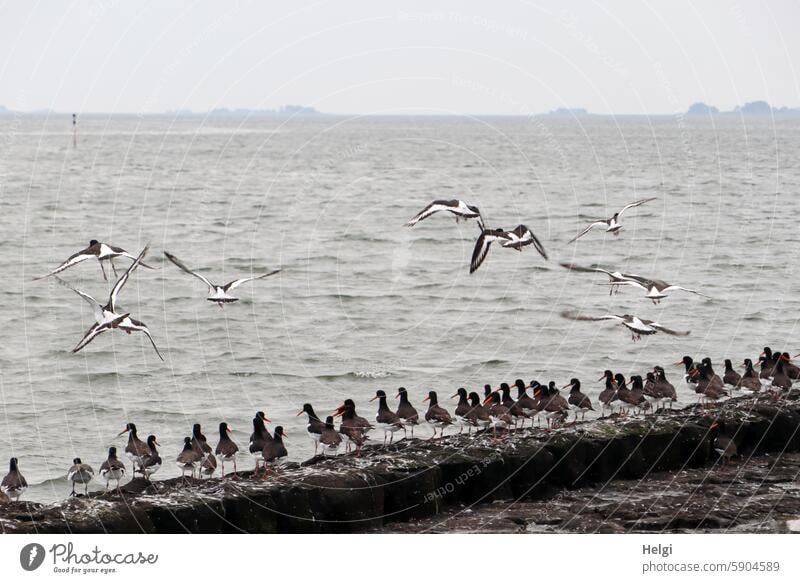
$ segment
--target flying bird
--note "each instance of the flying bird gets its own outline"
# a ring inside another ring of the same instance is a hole
[[[103,262],[108,261],[111,266],[115,276],[117,276],[116,268],[113,260],[118,257],[123,257],[135,261],[136,257],[121,248],[99,242],[93,239],[89,243],[88,247],[72,255],[53,270],[45,275],[33,279],[36,280],[42,279],[59,273],[75,265],[93,257],[97,259],[101,268],[105,282],[107,280],[107,276]],[[140,261],[141,266],[150,269],[154,268]]]
[[[612,271],[602,268],[594,266],[588,267],[579,266],[575,264],[564,263],[560,263],[561,266],[569,270],[573,271],[591,273],[601,273],[606,274],[609,278],[609,284],[611,287],[609,295],[618,292],[618,287],[630,279],[640,277],[632,274],[626,274],[619,271]]]
[[[56,277],[57,281],[62,285],[73,291],[90,304],[93,310],[96,323],[90,327],[83,337],[73,349],[72,352],[78,352],[91,342],[102,333],[112,329],[120,329],[129,334],[133,332],[142,332],[147,336],[159,358],[164,360],[147,326],[142,322],[131,317],[129,313],[119,313],[118,308],[118,298],[119,294],[127,282],[131,274],[141,263],[148,250],[146,245],[140,254],[117,281],[109,294],[108,302],[104,306],[88,294],[73,287],[62,279]]]
[[[486,258],[492,243],[497,241],[503,248],[515,249],[521,252],[523,247],[533,245],[542,257],[548,261],[548,256],[542,244],[530,229],[526,226],[521,224],[509,231],[501,229],[482,229],[481,233],[476,241],[471,260],[470,267],[470,273],[474,273],[479,268]]]
[[[660,332],[671,335],[678,336],[688,336],[691,331],[676,331],[668,328],[654,321],[641,318],[630,314],[619,315],[585,316],[573,311],[562,311],[561,316],[567,319],[579,321],[597,321],[612,320],[617,321],[632,332],[632,339],[635,341],[640,340],[642,335],[652,335]]]
[[[455,216],[456,222],[475,218],[482,230],[483,226],[483,222],[480,210],[476,207],[468,204],[461,200],[436,200],[431,203],[405,224],[406,227],[412,227],[421,221],[440,211],[446,211]]]
[[[175,256],[164,250],[165,257],[185,272],[199,279],[207,285],[209,290],[207,300],[218,304],[221,309],[225,303],[233,303],[240,299],[227,293],[247,282],[265,278],[280,273],[280,269],[265,273],[249,277],[237,279],[223,285],[217,285],[212,283],[205,277],[189,268]]]
[[[683,291],[704,297],[708,299],[712,299],[710,296],[695,290],[681,286],[668,283],[662,280],[654,279],[650,279],[633,275],[628,275],[624,281],[611,283],[612,286],[621,286],[623,285],[636,287],[645,291],[648,299],[652,300],[654,304],[658,304],[663,299],[669,296],[667,292],[674,291]]]
[[[600,226],[606,227],[606,231],[618,236],[622,226],[620,221],[623,213],[627,210],[631,208],[637,207],[647,202],[655,200],[655,196],[650,198],[642,199],[628,204],[622,208],[619,212],[615,213],[611,218],[598,220],[590,224],[576,236],[567,243],[571,243],[582,237],[595,227]]]

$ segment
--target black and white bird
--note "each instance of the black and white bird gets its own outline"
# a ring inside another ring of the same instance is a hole
[[[223,285],[217,285],[208,280],[206,277],[194,271],[189,268],[175,256],[165,250],[164,253],[168,260],[185,272],[197,278],[207,285],[209,295],[206,300],[217,303],[221,309],[225,303],[233,303],[240,299],[227,292],[229,292],[247,282],[265,278],[279,273],[281,270],[279,269],[249,277],[237,279],[229,282]]]
[[[150,481],[150,477],[160,469],[162,465],[162,460],[157,449],[160,445],[154,435],[150,435],[147,439],[148,452],[139,459],[139,469],[134,468],[134,475],[137,473],[141,473],[145,479],[145,480]]]
[[[523,225],[519,225],[512,230],[507,231],[502,229],[482,229],[481,233],[476,241],[471,260],[470,267],[470,273],[474,273],[479,268],[486,258],[489,250],[493,242],[498,242],[502,247],[522,251],[522,248],[529,245],[533,245],[542,257],[548,261],[548,256],[543,246],[539,240],[527,226]]]
[[[609,278],[608,286],[609,284],[610,286],[609,296],[617,292],[620,285],[632,278],[639,278],[636,275],[623,273],[619,271],[613,271],[595,266],[585,267],[567,263],[560,263],[561,266],[572,271],[590,273],[601,273],[606,274]]]
[[[10,461],[8,474],[4,477],[0,483],[0,490],[12,500],[18,500],[27,488],[28,484],[26,480],[19,470],[18,465],[18,458],[12,457]]]
[[[203,456],[193,447],[191,437],[185,437],[183,449],[178,455],[176,459],[176,464],[182,473],[182,477],[186,477],[187,471],[193,477],[203,461]]]
[[[620,220],[623,213],[629,209],[634,208],[656,199],[653,197],[634,201],[626,205],[611,217],[607,219],[601,219],[593,222],[586,227],[572,239],[568,243],[574,242],[585,235],[595,227],[601,226],[606,228],[606,232],[613,233],[616,237],[622,228]]]
[[[102,305],[90,295],[72,286],[60,278],[56,278],[60,284],[70,289],[90,304],[94,313],[95,323],[85,334],[78,344],[73,348],[72,352],[80,351],[102,333],[108,330],[117,329],[124,331],[128,334],[135,332],[143,332],[150,341],[159,359],[164,360],[147,326],[142,322],[131,317],[129,313],[121,313],[118,304],[118,298],[121,291],[129,279],[131,274],[140,264],[149,247],[145,247],[139,255],[113,286],[106,304]]]
[[[96,258],[100,264],[104,279],[107,280],[107,276],[103,262],[108,260],[116,277],[117,273],[113,259],[121,257],[135,261],[136,257],[121,248],[99,242],[93,239],[89,243],[88,247],[72,255],[57,267],[46,275],[34,278],[36,280],[42,279],[59,273],[79,263],[91,258]],[[149,269],[153,269],[153,267],[140,262],[141,265]]]
[[[440,211],[446,211],[451,213],[455,218],[457,223],[461,220],[476,219],[482,230],[483,222],[480,210],[476,207],[468,204],[461,200],[436,200],[431,203],[405,224],[406,227],[412,227],[421,221]]]
[[[226,422],[219,423],[219,441],[215,449],[215,455],[220,459],[222,477],[225,477],[224,464],[227,461],[233,463],[235,477],[237,474],[236,459],[236,455],[239,449],[236,443],[230,437],[231,430]]]
[[[646,298],[651,300],[657,305],[660,301],[668,296],[668,292],[673,291],[682,291],[694,294],[710,299],[710,296],[692,289],[668,283],[662,280],[656,279],[650,279],[633,275],[627,275],[623,281],[617,282],[613,282],[609,284],[618,288],[620,286],[632,286],[646,291]]]
[[[108,490],[109,482],[116,482],[116,487],[119,487],[121,479],[125,476],[125,467],[122,461],[118,459],[116,447],[109,447],[108,456],[106,460],[102,462],[99,471],[100,476],[106,481],[106,490]]]
[[[76,484],[80,484],[84,485],[84,495],[88,495],[88,485],[94,477],[94,471],[90,465],[82,463],[81,459],[77,457],[73,459],[73,465],[68,469],[67,480],[72,483],[72,487],[71,496],[76,496],[75,487]]]
[[[621,315],[585,316],[572,311],[562,311],[561,316],[567,319],[579,321],[597,321],[612,320],[620,323],[632,332],[632,339],[635,341],[640,340],[642,335],[652,335],[660,332],[675,336],[688,336],[691,331],[676,331],[668,328],[655,321],[645,319],[632,315],[627,314]]]

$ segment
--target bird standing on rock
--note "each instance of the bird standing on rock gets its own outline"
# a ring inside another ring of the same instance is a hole
[[[439,429],[440,437],[443,437],[444,429],[452,424],[452,417],[445,409],[438,404],[438,399],[436,391],[429,391],[428,396],[423,400],[430,402],[425,415],[425,420],[430,424],[433,429],[433,434],[431,439],[435,439],[437,429]]]

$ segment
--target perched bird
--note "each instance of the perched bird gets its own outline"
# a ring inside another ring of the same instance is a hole
[[[632,404],[634,408],[634,413],[638,411],[645,411],[650,408],[650,404],[647,400],[644,394],[643,381],[642,377],[639,375],[630,376],[631,384],[631,389],[628,395],[628,402]]]
[[[529,228],[524,225],[519,225],[512,230],[508,231],[501,229],[482,229],[481,233],[476,241],[471,260],[470,267],[470,273],[474,273],[484,261],[493,242],[498,242],[502,247],[522,251],[522,248],[529,245],[533,245],[542,257],[548,261],[547,253],[541,243]]]
[[[342,441],[342,437],[340,433],[335,430],[332,416],[327,416],[321,435],[320,440],[323,456],[335,456],[337,453]]]
[[[253,432],[250,437],[248,451],[255,461],[255,472],[258,473],[260,465],[263,460],[262,454],[265,443],[273,438],[266,429],[265,424],[270,421],[262,411],[258,411],[253,419]]]
[[[84,495],[88,495],[88,485],[92,480],[94,476],[94,471],[90,465],[82,463],[81,458],[77,457],[73,459],[73,464],[68,471],[67,478],[72,484],[71,496],[76,496],[75,487],[76,484],[80,484],[84,485]]]
[[[444,428],[452,424],[452,419],[450,414],[442,407],[438,403],[437,393],[434,391],[429,391],[428,396],[423,400],[429,402],[428,409],[425,414],[425,420],[433,427],[433,434],[431,439],[435,439],[437,428],[440,432],[440,437],[443,437]]]
[[[774,367],[771,385],[786,391],[790,390],[792,386],[792,381],[786,371],[786,365],[787,361],[785,356],[779,353]]]
[[[741,384],[742,376],[738,372],[734,370],[731,359],[725,359],[724,361],[725,371],[722,379],[724,384],[730,386],[734,388],[740,388]]]
[[[57,267],[46,275],[34,278],[36,280],[42,279],[59,273],[90,258],[96,258],[100,266],[105,281],[107,281],[107,277],[104,265],[104,261],[108,261],[111,266],[115,276],[118,275],[113,261],[115,258],[122,257],[135,261],[135,257],[121,248],[98,242],[97,240],[92,239],[89,243],[88,247],[72,255]],[[154,268],[141,262],[142,266],[152,270]]]
[[[762,384],[758,374],[754,369],[751,359],[745,358],[743,364],[745,371],[741,378],[740,386],[751,391],[758,392],[762,389]]]
[[[542,397],[540,405],[547,421],[548,428],[554,428],[557,423],[565,421],[568,417],[570,406],[567,400],[559,393],[554,381],[550,381],[547,387],[540,387]]]
[[[163,251],[168,260],[185,272],[197,278],[207,285],[209,295],[206,300],[217,303],[221,309],[225,303],[233,303],[240,299],[227,293],[247,282],[262,279],[279,273],[280,269],[244,278],[237,279],[229,282],[223,285],[217,285],[212,283],[205,277],[189,268],[176,257],[167,251]]]
[[[404,437],[407,436],[406,428],[410,426],[411,432],[411,438],[413,438],[414,427],[419,423],[419,416],[417,411],[411,404],[409,400],[406,388],[400,387],[398,390],[397,397],[399,401],[398,407],[396,413],[403,422]]]
[[[225,477],[224,466],[226,461],[233,463],[235,477],[237,474],[236,459],[236,455],[239,449],[235,442],[230,437],[231,430],[226,422],[219,423],[219,440],[215,450],[215,455],[219,458],[221,466],[222,476]]]
[[[605,227],[606,231],[618,236],[622,226],[620,221],[623,213],[629,209],[634,208],[651,201],[655,200],[655,197],[643,199],[627,204],[610,218],[606,219],[600,219],[591,223],[567,243],[571,243],[582,237],[595,227],[600,226]]]
[[[691,386],[696,386],[698,382],[698,375],[694,372],[698,367],[691,357],[685,354],[681,361],[674,363],[675,366],[679,366],[683,365],[685,369],[684,379],[687,384]]]
[[[157,449],[160,445],[154,435],[149,435],[147,439],[148,453],[141,458],[140,461],[139,469],[134,469],[134,474],[141,473],[145,479],[145,480],[150,481],[151,476],[157,472],[162,467],[162,460]]]
[[[636,407],[637,403],[632,401],[630,394],[630,390],[627,386],[627,384],[623,374],[617,373],[614,377],[616,386],[617,388],[616,395],[619,402],[618,406],[621,415],[626,415],[632,409]]]
[[[132,463],[135,473],[137,464],[139,465],[143,457],[149,454],[150,450],[147,444],[138,438],[137,429],[135,423],[127,423],[125,427],[117,436],[118,438],[127,433],[128,435],[128,441],[124,450],[126,455]]]
[[[469,411],[466,414],[468,421],[479,430],[488,428],[492,421],[489,411],[481,404],[480,397],[476,392],[469,393],[470,407]]]
[[[570,391],[568,399],[568,403],[575,412],[575,420],[577,421],[578,414],[580,411],[583,420],[585,417],[586,411],[594,411],[591,401],[588,396],[587,396],[581,392],[581,384],[580,380],[576,378],[572,378],[569,384],[565,385],[565,388],[569,387]]]
[[[517,397],[514,405],[515,411],[523,418],[522,425],[524,429],[524,418],[531,419],[531,427],[533,427],[533,417],[536,413],[536,401],[528,395],[527,390],[528,388],[522,379],[515,379],[515,385],[518,391]]]
[[[212,453],[212,447],[208,444],[207,439],[201,430],[201,425],[198,423],[194,423],[192,430],[192,447],[204,458]]]
[[[318,449],[323,429],[324,429],[325,425],[316,414],[311,404],[305,403],[302,408],[297,414],[297,417],[305,413],[308,421],[307,426],[307,433],[314,443],[315,449],[314,455],[316,456]]]
[[[664,407],[664,402],[668,402],[670,410],[672,407],[672,403],[677,400],[677,393],[675,388],[666,378],[664,367],[656,366],[653,371],[655,378],[655,383],[654,390],[657,396],[661,401],[662,407]]]
[[[147,245],[113,286],[106,304],[102,305],[90,295],[72,286],[60,278],[55,278],[61,285],[73,291],[88,303],[93,309],[95,321],[71,352],[78,352],[86,346],[102,333],[109,330],[118,329],[130,334],[134,332],[141,332],[147,336],[159,358],[164,360],[147,326],[142,322],[131,317],[129,313],[121,313],[118,304],[118,296],[129,279],[131,274],[141,263],[148,250]]]
[[[698,382],[696,390],[702,394],[701,400],[715,402],[728,394],[724,387],[723,381],[714,371],[709,358],[704,358],[698,368],[693,369],[692,374],[697,378]]]
[[[375,396],[369,401],[380,400],[376,417],[377,427],[383,431],[384,435],[384,448],[387,444],[387,436],[389,439],[389,443],[392,443],[394,433],[403,428],[403,421],[396,413],[391,411],[388,407],[386,393],[382,390],[377,390]]]
[[[183,449],[178,455],[176,459],[176,464],[181,471],[184,478],[185,478],[188,471],[193,478],[203,459],[202,455],[193,447],[191,437],[185,437]]]
[[[0,490],[12,500],[17,501],[28,487],[27,481],[20,472],[18,466],[18,460],[15,456],[10,459],[9,471],[0,484]]]
[[[208,478],[212,477],[216,470],[218,464],[216,458],[213,453],[209,453],[204,457],[203,457],[199,467],[198,472],[199,477],[203,477]]]
[[[446,211],[451,213],[455,218],[456,222],[475,218],[482,229],[483,224],[480,210],[476,207],[468,204],[461,200],[435,200],[426,207],[405,224],[406,227],[412,227],[421,221],[440,211]]]
[[[618,387],[612,371],[610,370],[605,370],[603,375],[597,382],[605,380],[605,389],[599,394],[599,399],[602,404],[601,411],[601,416],[605,417],[605,409],[609,408],[613,416],[613,403],[618,400],[617,391]]]
[[[368,438],[367,434],[373,427],[364,417],[357,415],[355,405],[353,399],[346,399],[334,412],[334,417],[341,416],[340,433],[343,435],[346,446],[348,452],[351,444],[355,446],[357,455],[359,455],[362,447]]]
[[[783,352],[782,356],[784,363],[783,361],[784,370],[788,377],[793,380],[797,380],[800,379],[800,368],[792,362],[789,353]]]
[[[121,480],[125,474],[125,467],[122,461],[117,458],[117,451],[116,447],[109,447],[107,459],[101,464],[99,471],[100,477],[104,479],[106,483],[106,490],[108,490],[110,482],[116,482],[116,487],[118,488]]]
[[[723,421],[716,421],[711,425],[710,430],[718,429],[718,431],[713,443],[713,448],[722,461],[723,465],[739,454],[735,442],[726,434],[725,425]]]
[[[497,440],[497,430],[508,430],[513,423],[513,419],[510,413],[509,407],[503,405],[499,393],[493,390],[485,399],[483,405],[488,408],[489,417],[490,417],[493,436],[493,440]]]
[[[560,314],[567,319],[582,321],[594,321],[613,320],[617,321],[631,331],[633,342],[640,340],[642,335],[652,335],[658,332],[676,336],[688,336],[691,331],[676,331],[668,328],[655,321],[640,318],[636,316],[627,314],[621,315],[585,316],[579,314],[573,311],[564,311]]]
[[[275,470],[286,461],[288,454],[287,450],[282,439],[287,436],[282,426],[277,426],[274,431],[273,439],[265,443],[262,453],[264,460],[265,468],[271,467]]]
[[[473,425],[467,415],[471,409],[466,389],[462,387],[457,390],[457,392],[450,398],[460,398],[454,412],[454,417],[459,426],[459,433],[460,435],[465,427],[468,429],[468,433],[471,433],[471,429]]]

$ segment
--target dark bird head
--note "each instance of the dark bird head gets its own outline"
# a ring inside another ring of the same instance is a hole
[[[78,465],[82,463],[81,458],[77,457],[73,459],[73,463],[74,465]]]
[[[95,239],[91,239],[89,243],[89,246],[93,246],[98,244],[98,241]]]
[[[521,392],[522,392],[526,389],[526,385],[522,379],[516,379],[514,383],[515,387]]]
[[[287,436],[282,426],[277,426],[275,429],[274,434],[274,438],[279,441],[282,440],[283,437]]]
[[[613,379],[614,377],[612,370],[606,369],[603,374],[598,380],[599,383],[599,381]]]
[[[108,458],[111,459],[116,459],[117,455],[117,448],[113,446],[109,448],[108,453]]]
[[[730,359],[725,359],[724,361],[725,369],[727,370],[731,370],[733,369],[732,362]]]
[[[295,416],[299,416],[305,413],[309,415],[309,417],[316,417],[313,408],[310,403],[307,403],[303,404],[302,409]]]
[[[385,399],[386,397],[386,393],[382,390],[377,390],[375,395],[376,396],[369,400],[373,401],[377,399]]]
[[[149,435],[147,439],[147,444],[152,450],[154,446],[160,446],[155,435]]]
[[[193,425],[192,433],[194,438],[205,440],[205,436],[202,434],[201,430],[201,426],[198,422]]]
[[[626,383],[624,376],[620,373],[616,373],[618,374],[614,375],[614,379],[619,387],[624,387]]]
[[[334,420],[333,416],[328,416],[325,421],[326,429],[334,429]]]
[[[655,373],[653,372],[647,372],[646,374],[646,378],[648,382],[654,382],[655,380]]]
[[[191,438],[189,437],[185,437],[184,440],[184,447],[183,449],[184,451],[193,449],[191,443]]]
[[[429,401],[431,407],[432,406],[438,405],[438,400],[437,393],[434,391],[429,391],[428,396],[422,402]]]
[[[262,421],[260,422],[264,423],[272,421],[264,415],[266,414],[262,411],[258,411],[255,416],[254,422],[256,419]]]
[[[581,387],[581,385],[580,380],[576,378],[572,378],[567,386],[570,387],[570,392],[579,392]]]
[[[450,397],[453,398],[457,397],[466,399],[467,397],[467,392],[465,388],[461,387],[456,391],[457,392]]]
[[[500,386],[500,389],[504,397],[506,397],[510,396],[510,387],[507,383],[503,382]]]
[[[118,438],[126,433],[131,433],[129,434],[133,437],[137,437],[137,432],[136,425],[133,423],[128,422],[125,427],[117,436]]]
[[[219,431],[220,437],[225,437],[229,432],[230,434],[231,430],[226,422],[221,422],[219,425]]]
[[[548,385],[547,393],[550,395],[555,395],[558,391],[555,381],[550,381]]]
[[[484,394],[487,398],[492,392],[492,390],[491,385],[487,384],[485,384],[484,389]]]
[[[473,407],[476,407],[480,405],[480,397],[477,392],[470,392],[469,394],[469,398],[470,402]]]
[[[467,205],[467,207],[472,213],[479,214],[480,216],[480,211],[478,207],[471,205]]]
[[[18,464],[18,460],[15,456],[10,459],[10,471],[14,471],[17,470]]]

